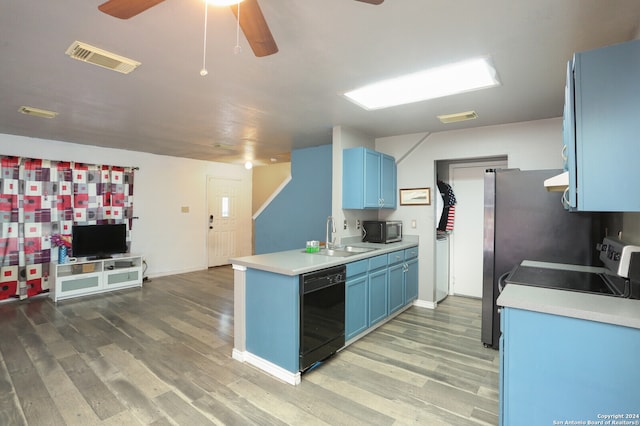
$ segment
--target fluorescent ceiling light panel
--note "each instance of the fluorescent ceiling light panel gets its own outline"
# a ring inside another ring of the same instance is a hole
[[[457,94],[496,86],[500,84],[498,80],[496,71],[487,58],[477,58],[469,60],[446,65],[407,75],[382,81],[348,92],[344,94],[348,99],[366,109],[371,110],[379,109]]]

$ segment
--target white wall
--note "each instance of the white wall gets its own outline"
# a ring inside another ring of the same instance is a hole
[[[207,228],[206,182],[208,176],[241,179],[249,204],[251,197],[251,172],[241,166],[113,149],[48,140],[0,134],[0,154],[57,160],[139,167],[134,176],[134,205],[133,212],[139,219],[133,221],[131,252],[145,256],[148,267],[146,275],[150,277],[199,270],[207,268]],[[245,247],[241,247],[242,255],[251,255],[251,242],[249,238]],[[189,206],[189,213],[181,213],[182,206]]]
[[[376,139],[376,150],[392,155],[398,160],[398,188],[430,187],[432,191],[437,190],[435,182],[435,162],[439,160],[467,159],[484,157],[507,156],[509,167],[524,169],[562,169],[560,153],[562,145],[562,118],[551,119],[429,134],[421,133]],[[414,218],[417,222],[417,229],[406,227],[405,233],[419,236],[420,243],[419,278],[419,300],[429,302],[434,302],[435,262],[434,258],[435,244],[435,230],[434,205],[433,200],[430,206],[398,206],[397,210],[384,214],[385,218],[404,221],[408,225]]]

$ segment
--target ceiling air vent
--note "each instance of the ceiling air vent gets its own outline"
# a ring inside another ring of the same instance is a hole
[[[49,118],[50,119],[55,117],[59,114],[57,112],[36,108],[28,106],[21,106],[18,111],[24,114],[29,115],[45,118]]]
[[[141,63],[101,49],[79,41],[74,41],[65,53],[72,58],[97,65],[109,69],[122,73],[127,74],[137,68]]]
[[[475,119],[479,117],[475,111],[468,111],[459,113],[444,115],[439,115],[437,116],[440,121],[445,124],[450,123]]]

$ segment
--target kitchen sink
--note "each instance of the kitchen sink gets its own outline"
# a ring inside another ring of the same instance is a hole
[[[369,252],[377,249],[378,248],[364,247],[350,246],[346,246],[342,248],[338,248],[338,250],[343,250],[347,252],[354,253],[364,253]]]
[[[333,249],[329,249],[323,248],[319,251],[314,253],[308,253],[310,254],[321,255],[335,257],[346,257],[369,252],[372,251],[377,250],[377,248],[364,247],[350,246],[345,246],[341,247],[337,247]]]

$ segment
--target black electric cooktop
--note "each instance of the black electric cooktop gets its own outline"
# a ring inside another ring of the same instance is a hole
[[[520,265],[514,269],[505,280],[506,283],[543,287],[613,296],[623,296],[624,288],[624,281],[617,277],[605,277],[604,274],[571,270],[546,268]]]

